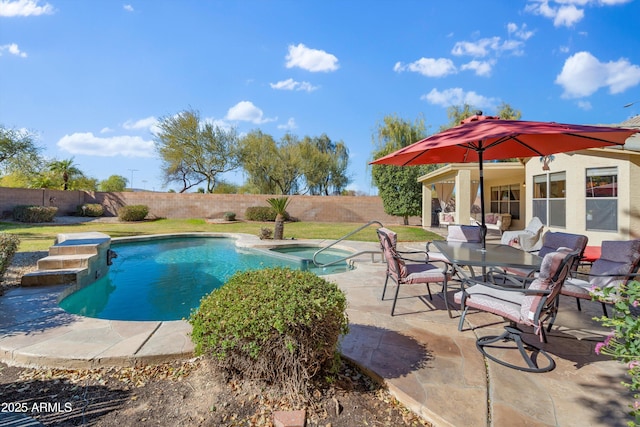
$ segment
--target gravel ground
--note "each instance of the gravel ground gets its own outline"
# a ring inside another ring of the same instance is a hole
[[[31,252],[18,252],[15,254],[11,264],[5,273],[3,280],[0,284],[0,295],[3,293],[4,289],[12,287],[20,286],[22,276],[27,273],[37,269],[37,261],[41,258],[45,257],[48,253],[45,251],[35,251]]]

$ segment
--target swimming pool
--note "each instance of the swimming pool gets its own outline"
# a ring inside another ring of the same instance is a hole
[[[177,320],[188,317],[192,309],[197,307],[201,298],[226,282],[229,277],[238,271],[277,266],[285,266],[296,269],[305,268],[302,260],[293,256],[269,256],[269,251],[236,248],[235,239],[216,237],[172,237],[123,243],[113,242],[111,247],[119,255],[113,261],[108,274],[93,283],[66,296],[59,303],[60,307],[71,313],[89,317],[112,320],[156,321]],[[324,271],[308,268],[320,275]]]
[[[350,268],[346,261],[341,261],[346,257],[353,254],[353,252],[340,249],[330,248],[322,251],[316,258],[317,266],[313,263],[314,254],[322,248],[319,246],[295,245],[293,246],[282,246],[271,248],[270,251],[289,256],[297,257],[302,259],[303,264],[307,266],[318,274],[326,274],[346,271]],[[322,267],[323,264],[333,264],[326,267]],[[331,263],[338,262],[335,264]]]

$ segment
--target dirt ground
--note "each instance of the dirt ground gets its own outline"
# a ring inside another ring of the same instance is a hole
[[[275,389],[252,383],[224,379],[207,360],[196,359],[188,361],[132,368],[104,368],[87,370],[29,369],[0,365],[0,412],[22,412],[45,425],[70,426],[273,426],[273,411],[306,410],[307,426],[339,427],[372,426],[429,426],[426,422],[397,402],[390,394],[348,362],[343,362],[340,371],[333,379],[314,388],[313,397],[307,402],[293,402]]]

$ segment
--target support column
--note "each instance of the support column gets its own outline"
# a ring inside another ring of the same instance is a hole
[[[431,226],[432,210],[432,196],[433,192],[431,190],[431,186],[429,183],[428,185],[422,184],[422,227],[427,228]]]
[[[456,195],[455,200],[456,209],[455,218],[457,224],[466,225],[470,224],[471,212],[470,194],[471,192],[471,172],[468,170],[460,170],[457,174],[455,180]]]

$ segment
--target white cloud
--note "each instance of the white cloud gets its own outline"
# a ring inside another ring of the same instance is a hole
[[[416,72],[428,77],[443,77],[457,72],[455,65],[450,59],[444,58],[423,58],[405,65],[398,61],[394,66],[394,71],[398,72],[407,71]]]
[[[555,17],[554,18],[554,26],[557,27],[561,26],[572,27],[576,23],[580,21],[584,18],[584,9],[579,9],[572,5],[562,6],[558,9]]]
[[[464,41],[460,42],[456,42],[452,50],[452,54],[457,55],[455,56],[467,55],[475,57],[483,57],[489,55],[490,49],[495,50],[501,38],[496,36],[491,38],[486,38],[473,42]]]
[[[479,76],[487,77],[491,75],[493,65],[495,64],[495,61],[481,61],[473,60],[468,63],[461,66],[461,70],[471,70],[475,71],[475,74]]]
[[[563,87],[564,91],[562,98],[579,98],[589,96],[602,87],[608,87],[610,93],[614,94],[623,92],[627,89],[640,84],[640,66],[632,64],[626,59],[622,58],[616,61],[601,62],[589,52],[582,51],[573,55],[566,60],[561,72],[556,78],[555,83]]]
[[[226,120],[246,121],[258,124],[267,123],[278,119],[277,118],[271,119],[267,118],[263,118],[263,111],[259,108],[249,101],[241,101],[229,109],[226,116]]]
[[[114,130],[108,127],[105,127],[100,130],[101,135],[102,134],[114,132],[112,131]]]
[[[155,156],[155,146],[153,141],[148,141],[138,136],[129,136],[125,135],[121,136],[105,137],[94,136],[90,131],[86,133],[76,133],[62,137],[56,144],[59,148],[72,154],[88,155],[106,157],[124,156],[127,157],[144,157],[146,158]]]
[[[319,88],[315,86],[308,82],[301,82],[295,81],[291,78],[275,83],[270,83],[271,88],[279,90],[289,90],[304,91],[311,92]]]
[[[15,1],[7,0],[0,0],[0,16],[10,17],[21,16],[36,16],[46,14],[54,14],[54,7],[48,3],[41,5],[39,0],[19,0]]]
[[[124,6],[123,4],[123,9],[126,11],[130,12],[134,12],[134,10],[133,6],[129,4],[125,4]]]
[[[14,43],[10,43],[12,44],[0,45],[0,56],[2,56],[5,51],[9,53],[10,54],[24,58],[26,58],[27,54],[19,49],[18,45]]]
[[[506,51],[512,51],[519,54],[524,44],[522,41],[510,40],[502,41],[500,37],[494,36],[495,37],[481,39],[474,42],[465,41],[457,42],[454,46],[451,52],[453,55],[460,56],[485,57],[492,53],[498,53]]]
[[[146,118],[135,121],[131,120],[127,120],[122,126],[125,130],[146,130],[153,131],[157,128],[158,120],[153,116],[151,116]]]
[[[516,23],[508,23],[507,26],[508,33],[526,41],[534,35],[534,31],[529,31],[526,24],[522,24],[520,28]]]
[[[318,50],[307,47],[301,43],[296,46],[290,44],[288,48],[289,53],[286,57],[286,67],[289,68],[298,67],[311,72],[323,72],[336,71],[339,67],[337,57],[322,50]]]
[[[558,27],[562,26],[571,27],[582,20],[585,15],[585,7],[602,6],[613,6],[628,3],[633,0],[529,0],[529,3],[525,6],[525,11],[531,13],[539,15],[553,20],[554,26]]]
[[[289,118],[286,124],[282,124],[277,126],[278,129],[288,130],[292,130],[297,128],[297,125],[294,118]]]
[[[457,105],[468,104],[478,108],[495,108],[498,100],[480,95],[473,91],[465,92],[460,88],[452,88],[440,91],[434,88],[429,93],[422,96],[421,99],[426,101],[432,104],[441,106],[446,108],[452,105]]]

